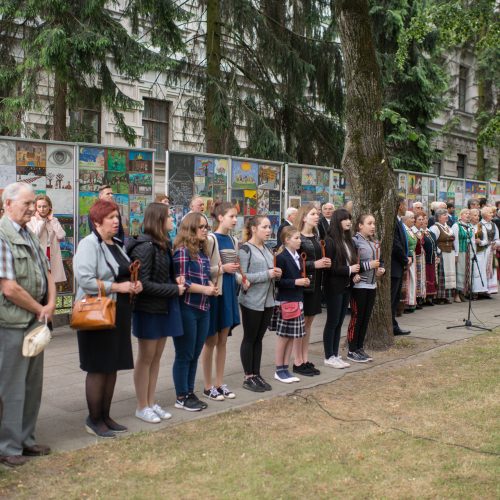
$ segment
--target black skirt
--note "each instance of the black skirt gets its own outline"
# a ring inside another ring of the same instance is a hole
[[[126,370],[133,369],[133,358],[131,340],[131,307],[129,294],[117,294],[116,328],[108,330],[77,331],[80,362],[80,366],[83,371],[94,373],[108,373],[120,370]]]
[[[304,316],[314,316],[318,314],[321,314],[322,310],[321,304],[322,300],[322,294],[320,284],[317,282],[314,291],[310,292],[305,292],[304,295],[303,306],[304,304]]]

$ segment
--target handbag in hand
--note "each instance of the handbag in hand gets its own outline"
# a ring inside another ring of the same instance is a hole
[[[300,302],[284,302],[280,304],[281,311],[281,315],[283,320],[289,320],[294,319],[300,316],[302,312],[300,306]]]
[[[45,318],[45,324],[36,321],[27,331],[24,337],[22,348],[22,355],[25,357],[34,357],[41,353],[49,343],[51,339],[51,333],[49,328],[47,325],[47,318]]]
[[[113,329],[116,325],[116,302],[106,295],[104,284],[101,280],[97,280],[98,288],[98,294],[96,297],[87,295],[82,299],[74,303],[70,325],[72,329],[81,330],[94,330]]]

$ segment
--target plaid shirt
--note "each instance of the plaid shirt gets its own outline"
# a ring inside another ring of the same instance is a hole
[[[30,231],[11,220],[11,222],[15,230],[21,235],[31,248],[42,275],[45,277],[40,284],[41,285],[40,296],[44,296],[47,290],[47,282],[43,265],[41,259],[46,258],[43,252],[33,239]],[[0,279],[16,280],[14,264],[14,259],[8,242],[0,238]],[[49,264],[48,267],[50,269]]]
[[[210,305],[208,296],[200,293],[190,293],[189,288],[193,283],[208,286],[210,278],[210,260],[201,250],[194,259],[190,257],[188,250],[184,247],[179,247],[174,254],[174,263],[177,276],[184,276],[187,290],[184,294],[184,303],[198,309],[205,311],[209,311]]]

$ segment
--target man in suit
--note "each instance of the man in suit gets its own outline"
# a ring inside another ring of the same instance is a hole
[[[285,219],[283,222],[279,227],[277,233],[277,244],[275,248],[279,248],[280,247],[282,243],[280,238],[283,228],[292,225],[294,225],[297,212],[297,209],[293,207],[288,207],[285,213]]]
[[[401,295],[403,276],[406,266],[411,263],[411,257],[408,257],[408,246],[406,234],[401,217],[405,215],[407,210],[407,204],[405,198],[398,197],[398,207],[394,231],[394,236],[391,259],[391,303],[393,330],[394,336],[404,335],[408,335],[411,331],[401,329],[396,319],[396,311]]]
[[[329,233],[329,229],[331,220],[334,210],[334,205],[329,202],[322,204],[321,210],[321,214],[318,225],[319,235],[320,233],[320,239],[325,239],[325,236]]]

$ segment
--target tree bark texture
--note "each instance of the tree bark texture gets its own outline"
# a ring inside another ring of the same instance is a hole
[[[380,349],[389,347],[393,342],[390,296],[390,268],[397,195],[394,174],[386,159],[383,125],[378,117],[383,101],[380,72],[376,58],[373,35],[367,0],[333,0],[340,37],[344,61],[345,97],[345,146],[342,161],[342,167],[348,182],[351,187],[355,219],[359,214],[372,213],[376,220],[377,236],[381,244],[381,254],[386,272],[385,276],[379,280],[377,297],[366,340],[367,346]]]
[[[208,153],[223,153],[222,148],[222,138],[223,132],[216,118],[221,109],[219,109],[220,97],[219,86],[221,82],[221,42],[220,9],[219,0],[208,0],[207,5],[207,27],[206,40],[207,62],[207,78],[205,98],[206,141],[206,148]]]
[[[60,140],[64,141],[67,140],[67,126],[66,122],[67,112],[67,85],[64,79],[58,77],[57,73],[55,74],[54,91],[54,102],[52,136],[52,140]]]

